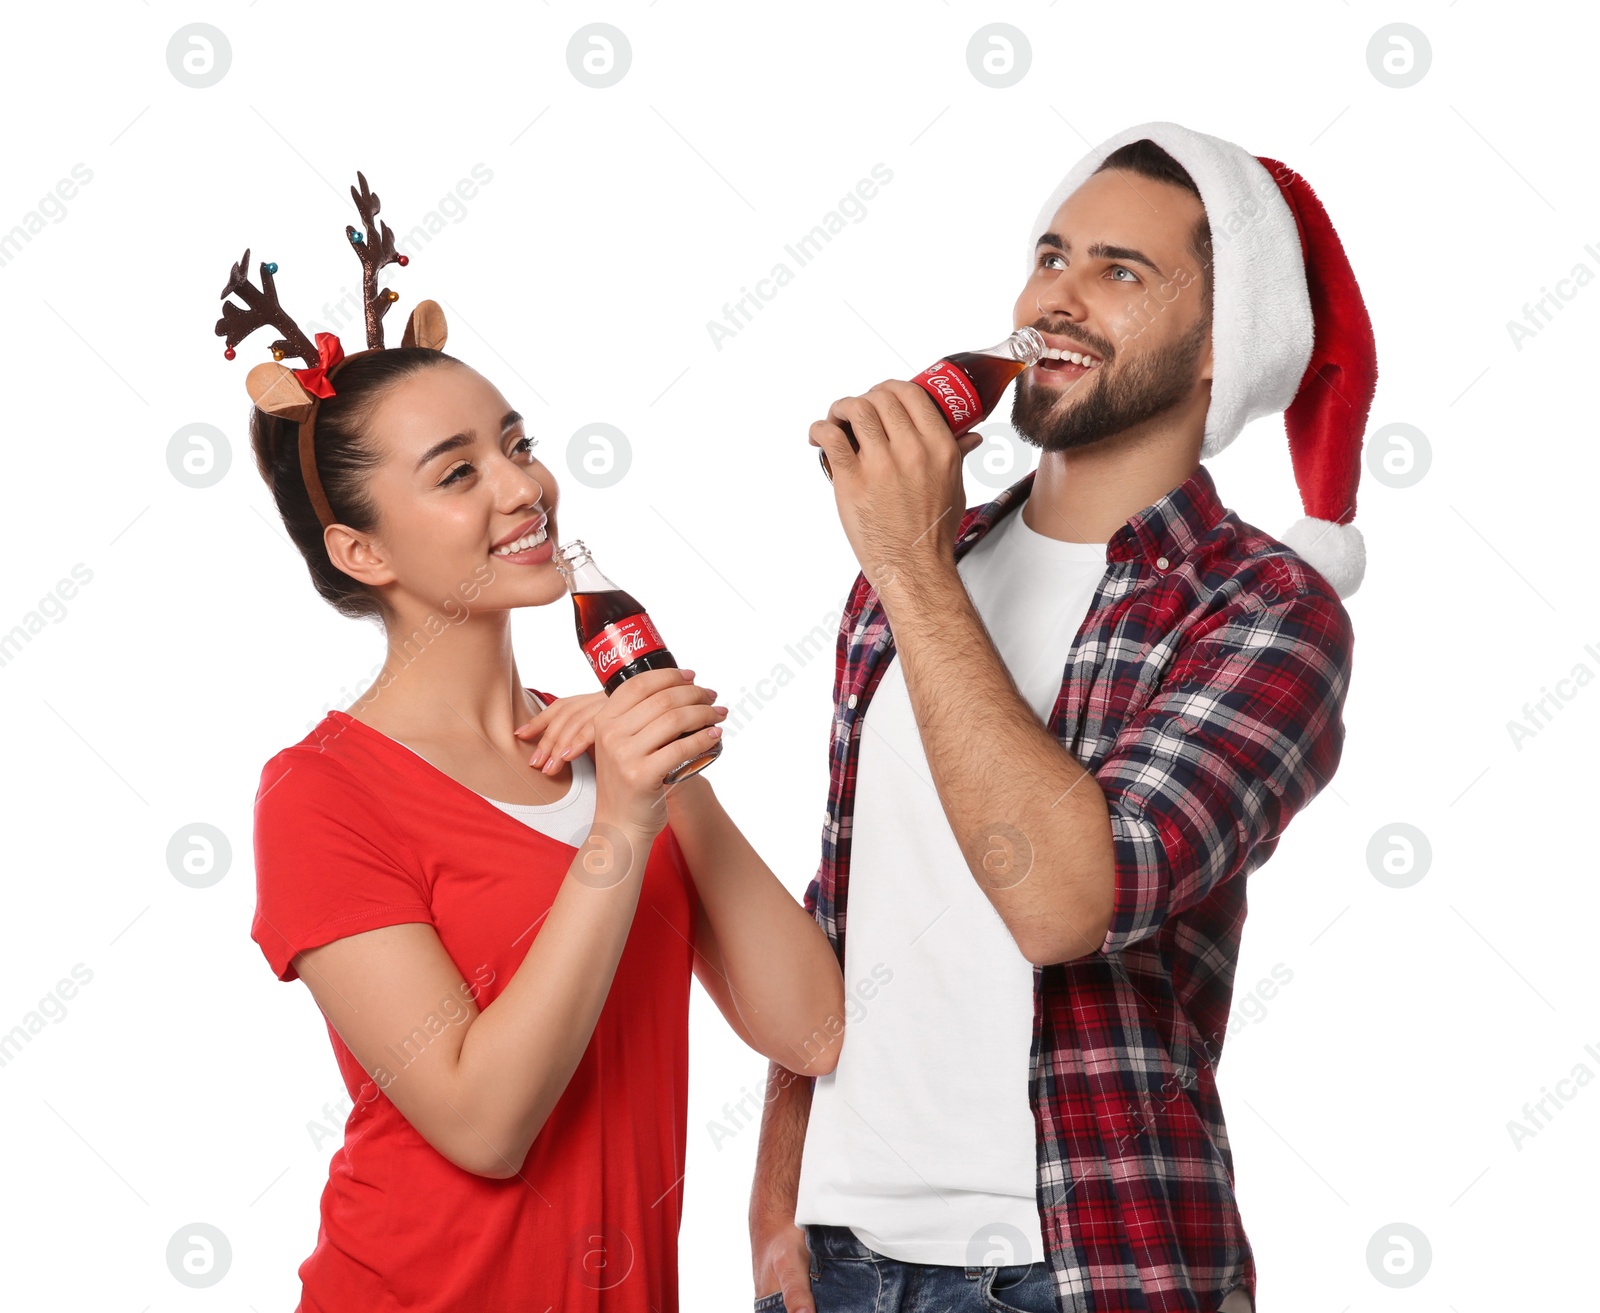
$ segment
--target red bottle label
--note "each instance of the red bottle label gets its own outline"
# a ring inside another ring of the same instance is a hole
[[[983,404],[978,392],[971,379],[963,370],[942,359],[915,377],[912,381],[923,387],[941,408],[953,432],[958,436],[982,418]]]
[[[665,648],[664,641],[646,613],[639,613],[609,624],[595,637],[582,645],[583,650],[603,685],[619,670],[646,655]]]

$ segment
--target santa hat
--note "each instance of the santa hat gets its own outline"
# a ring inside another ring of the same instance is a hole
[[[1305,514],[1279,536],[1347,598],[1364,577],[1365,545],[1353,521],[1363,438],[1378,370],[1371,324],[1344,249],[1321,203],[1301,175],[1274,159],[1252,156],[1235,144],[1167,122],[1150,122],[1123,130],[1095,146],[1073,167],[1043,206],[1029,235],[1028,268],[1032,269],[1037,237],[1050,229],[1056,211],[1114,150],[1143,138],[1155,142],[1183,166],[1199,189],[1213,238],[1213,379],[1200,456],[1207,459],[1224,449],[1250,420],[1283,411],[1295,476]]]

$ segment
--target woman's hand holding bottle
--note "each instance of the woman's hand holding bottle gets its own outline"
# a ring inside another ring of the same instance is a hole
[[[710,750],[718,741],[727,708],[714,705],[715,692],[692,683],[693,670],[664,668],[641,672],[621,682],[596,710],[593,724],[596,776],[596,823],[607,823],[642,841],[651,842],[667,822],[665,775],[688,759]]]

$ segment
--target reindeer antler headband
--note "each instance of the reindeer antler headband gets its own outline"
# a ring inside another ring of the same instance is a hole
[[[383,317],[399,293],[377,288],[378,271],[388,263],[409,264],[409,257],[395,252],[394,235],[388,224],[377,219],[381,202],[358,170],[359,190],[353,186],[350,192],[365,226],[361,231],[348,224],[344,232],[362,263],[367,349],[346,356],[336,334],[317,332],[315,347],[280,307],[273,279],[279,267],[271,261],[259,264],[261,287],[254,286],[248,279],[249,248],[233,269],[222,296],[222,314],[214,331],[226,341],[225,359],[234,360],[238,343],[258,328],[271,326],[284,335],[271,345],[273,360],[253,367],[246,379],[247,390],[258,409],[299,422],[298,442],[300,466],[309,497],[324,528],[336,522],[317,471],[314,443],[315,420],[321,400],[336,394],[330,380],[348,361],[384,348]],[[423,300],[414,307],[400,345],[442,350],[448,333],[442,309],[433,300]],[[280,363],[287,354],[304,360],[304,368],[289,368]],[[236,293],[244,303],[243,307],[227,299]]]

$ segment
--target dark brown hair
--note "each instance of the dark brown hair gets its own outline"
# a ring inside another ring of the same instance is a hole
[[[378,524],[377,508],[370,495],[367,476],[381,462],[381,454],[368,440],[366,427],[373,411],[390,386],[402,378],[439,363],[461,363],[441,351],[420,347],[396,347],[367,354],[340,367],[331,381],[336,393],[319,404],[314,430],[317,471],[336,520],[359,532],[376,532]],[[291,539],[304,557],[315,588],[342,615],[381,622],[384,614],[377,593],[333,565],[324,546],[323,527],[310,500],[301,471],[298,444],[299,422],[252,408],[249,425],[251,442],[259,472],[267,483]]]
[[[1127,170],[1145,178],[1182,187],[1202,201],[1202,215],[1190,232],[1189,250],[1200,266],[1202,318],[1209,321],[1212,311],[1212,234],[1199,189],[1186,169],[1165,150],[1152,140],[1145,138],[1127,144],[1112,152],[1096,169],[1095,173],[1115,168]]]

